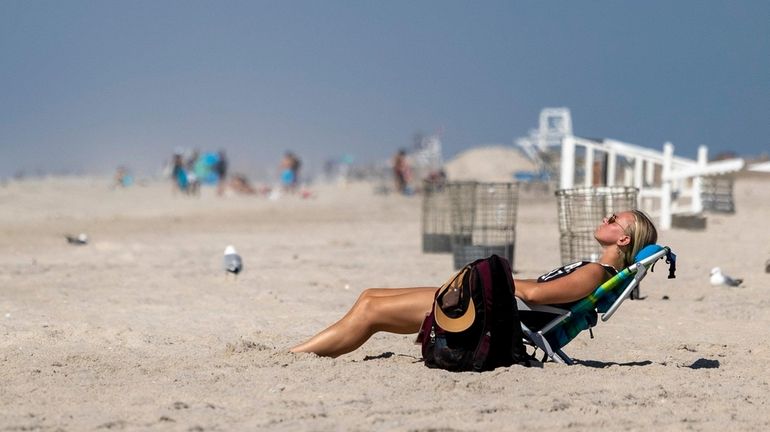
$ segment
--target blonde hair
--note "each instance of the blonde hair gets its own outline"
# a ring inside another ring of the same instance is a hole
[[[634,217],[634,221],[629,227],[631,232],[626,233],[631,237],[631,242],[623,251],[624,268],[634,263],[636,254],[643,248],[648,245],[653,244],[657,242],[657,230],[648,216],[640,210],[631,210],[629,211]]]

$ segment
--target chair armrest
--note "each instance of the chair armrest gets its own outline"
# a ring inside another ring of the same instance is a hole
[[[544,305],[528,303],[518,297],[515,297],[517,302],[517,307],[519,311],[523,311],[542,312],[560,315],[565,315],[571,312],[569,310],[549,305]]]
[[[516,297],[518,311],[531,312],[538,312],[550,314],[554,316],[547,324],[537,331],[541,335],[546,333],[566,318],[570,317],[572,313],[570,310],[548,305],[531,304],[526,302],[520,298]]]

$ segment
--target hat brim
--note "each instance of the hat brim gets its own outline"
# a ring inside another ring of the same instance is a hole
[[[454,333],[461,332],[471,327],[475,320],[476,316],[475,310],[476,308],[472,298],[469,298],[466,311],[460,316],[456,318],[452,318],[445,314],[439,306],[437,301],[434,302],[434,318],[439,327],[446,331]],[[442,292],[450,287],[446,286],[442,288]]]

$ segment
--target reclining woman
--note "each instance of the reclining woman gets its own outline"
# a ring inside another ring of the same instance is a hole
[[[558,268],[534,280],[514,279],[516,296],[528,302],[536,304],[560,304],[573,302],[585,297],[601,284],[613,276],[621,269],[633,264],[635,255],[644,247],[657,241],[657,232],[649,217],[639,210],[632,210],[605,217],[593,234],[603,250],[598,262],[580,262]],[[375,333],[381,331],[403,334],[417,333],[423,320],[432,307],[437,287],[417,287],[413,288],[374,288],[365,290],[344,317],[308,340],[292,348],[291,352],[311,352],[321,356],[335,357],[356,350]]]

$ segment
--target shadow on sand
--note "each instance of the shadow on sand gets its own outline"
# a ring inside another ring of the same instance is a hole
[[[584,366],[594,368],[604,368],[612,366],[617,366],[634,367],[651,365],[653,362],[648,360],[642,361],[621,363],[613,362],[605,362],[590,360],[580,360],[576,359],[574,363]],[[680,367],[686,367],[692,369],[717,369],[721,366],[719,360],[708,359],[704,358],[700,358],[689,365],[680,365]]]
[[[385,352],[379,355],[371,356],[368,355],[364,357],[363,361],[368,361],[382,359],[386,359],[394,356],[396,354],[392,352]]]
[[[692,369],[716,369],[720,367],[720,363],[719,360],[715,360],[702,358],[700,358],[691,364],[692,365],[686,366]]]
[[[590,360],[583,360],[575,359],[575,363],[584,366],[594,368],[606,368],[612,366],[634,367],[645,366],[651,365],[653,362],[649,360],[642,361],[628,362],[623,363],[611,362],[605,362]]]

